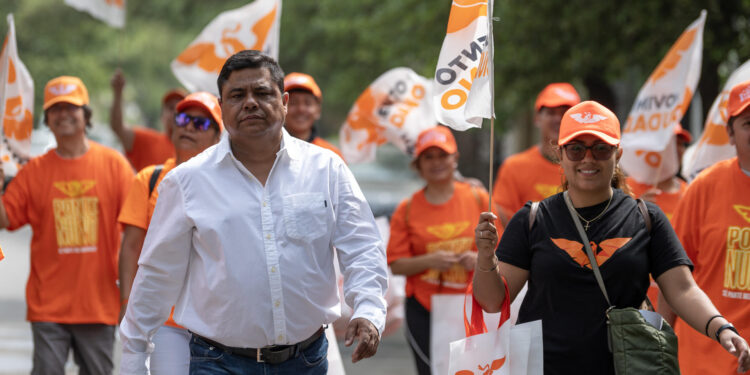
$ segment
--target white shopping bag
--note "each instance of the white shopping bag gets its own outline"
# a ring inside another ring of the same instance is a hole
[[[334,331],[332,325],[329,325],[325,331],[326,337],[328,341],[328,350],[327,354],[328,366],[328,375],[345,375],[342,357],[340,353],[339,348]]]
[[[510,321],[510,302],[506,283],[505,292],[505,298],[501,311],[501,316],[497,330],[487,332],[481,308],[474,299],[470,285],[467,289],[467,298],[471,298],[471,311],[467,313],[464,307],[464,318],[466,338],[452,342],[450,346],[450,354],[449,375],[520,375],[524,374],[539,375],[543,374],[543,354],[541,321],[535,321],[514,326]]]

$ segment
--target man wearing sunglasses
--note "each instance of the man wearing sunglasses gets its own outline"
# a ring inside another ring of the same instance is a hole
[[[293,137],[283,128],[289,97],[284,91],[283,73],[276,61],[258,51],[241,51],[226,60],[218,79],[223,121],[228,133],[218,144],[173,170],[161,183],[158,200],[152,221],[160,224],[149,228],[121,330],[123,347],[122,374],[146,374],[145,364],[151,336],[168,316],[170,306],[175,304],[175,320],[190,331],[191,373],[258,374],[327,374],[327,343],[323,328],[341,315],[333,262],[335,250],[344,278],[344,298],[354,312],[347,328],[346,346],[358,340],[352,356],[353,362],[375,355],[385,323],[387,276],[386,255],[372,213],[355,179],[343,161],[329,152]]]
[[[136,170],[139,171],[146,166],[163,163],[169,158],[174,157],[175,149],[171,142],[171,134],[174,124],[177,103],[184,99],[187,93],[180,89],[173,89],[166,92],[162,98],[162,103],[160,119],[163,128],[163,132],[143,127],[127,127],[123,120],[122,95],[126,80],[121,71],[117,68],[111,80],[111,84],[113,91],[113,99],[110,117],[110,126],[122,144],[126,156]]]
[[[496,182],[493,191],[493,200],[503,211],[503,215],[499,215],[502,221],[504,215],[508,219],[528,201],[540,201],[558,192],[561,184],[561,178],[560,169],[555,156],[561,119],[566,110],[579,103],[580,99],[578,94],[574,87],[568,83],[552,83],[545,87],[538,96],[535,103],[534,125],[540,130],[540,140],[538,144],[521,153],[508,157],[499,168]]]
[[[218,142],[223,128],[220,106],[216,97],[206,92],[199,92],[188,95],[176,105],[175,125],[171,133],[171,141],[175,148],[176,154],[174,158],[170,158],[162,165],[154,165],[142,169],[135,178],[118,220],[123,225],[124,231],[119,261],[119,272],[121,303],[120,321],[126,311],[128,299],[138,266],[138,261],[144,241],[159,194],[157,189],[160,182],[169,171]],[[152,340],[156,346],[150,356],[150,372],[155,375],[173,374],[179,375],[188,373],[190,356],[189,342],[190,333],[174,321],[172,313],[165,324],[158,329]]]

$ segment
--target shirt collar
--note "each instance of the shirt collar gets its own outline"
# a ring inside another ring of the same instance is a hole
[[[276,156],[280,156],[284,153],[294,160],[299,160],[301,157],[301,152],[299,142],[301,142],[292,136],[282,127],[282,137],[280,149]],[[224,160],[228,156],[232,155],[231,147],[228,132],[224,132],[221,137],[216,149],[216,158],[215,163],[217,164]]]

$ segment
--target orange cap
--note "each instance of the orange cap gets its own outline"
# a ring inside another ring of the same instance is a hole
[[[454,154],[457,150],[457,145],[454,137],[451,131],[446,126],[437,126],[422,131],[419,135],[415,147],[415,157],[417,157],[427,149],[434,146],[439,148],[449,154]]]
[[[62,102],[69,103],[77,106],[81,106],[89,104],[89,96],[86,88],[82,81],[77,77],[69,76],[61,76],[52,79],[45,85],[43,111],[56,104]]]
[[[168,101],[174,98],[176,98],[180,100],[184,99],[188,94],[185,90],[179,88],[175,88],[170,90],[166,92],[162,98],[162,105],[163,105]]]
[[[729,116],[734,117],[740,115],[750,104],[750,81],[746,81],[736,85],[731,89],[727,106]]]
[[[311,76],[307,74],[294,72],[287,75],[284,80],[284,87],[285,91],[298,90],[304,90],[309,92],[313,94],[318,100],[322,100],[322,93],[319,87]]]
[[[690,132],[686,130],[678,123],[676,123],[673,129],[675,135],[676,134],[678,138],[682,138],[686,143],[691,143],[692,141],[692,136]]]
[[[218,100],[214,95],[207,92],[196,92],[188,95],[176,105],[176,110],[179,112],[191,107],[199,107],[204,109],[209,112],[214,121],[218,124],[220,131],[224,130],[221,109]]]
[[[594,101],[586,101],[572,107],[565,112],[561,121],[559,133],[558,145],[561,146],[569,142],[576,137],[585,134],[590,134],[599,138],[610,145],[617,146],[620,142],[620,123],[614,113],[602,105]]]
[[[553,83],[548,85],[541,91],[536,100],[535,105],[535,111],[539,111],[543,107],[549,107],[551,108],[561,106],[573,106],[581,102],[579,95],[573,86],[568,83]]]

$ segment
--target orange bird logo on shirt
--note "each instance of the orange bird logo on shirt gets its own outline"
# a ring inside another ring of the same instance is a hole
[[[494,360],[491,364],[488,364],[484,366],[478,365],[477,367],[480,372],[479,374],[484,375],[492,375],[495,370],[499,370],[504,364],[506,360],[506,357],[502,357],[502,358]],[[468,370],[460,370],[453,375],[475,375],[474,371]]]
[[[96,181],[92,180],[74,181],[60,181],[53,184],[56,188],[68,196],[72,198],[81,196],[95,186]]]
[[[461,234],[470,224],[468,221],[460,221],[462,222],[451,223],[447,223],[439,225],[429,226],[426,228],[427,232],[434,235],[442,240],[446,240],[454,238]]]
[[[736,205],[732,206],[738,214],[743,217],[746,221],[750,223],[750,206]]]
[[[598,265],[600,265],[607,261],[614,253],[630,241],[633,238],[613,238],[602,241],[598,245],[592,241],[590,242],[593,253],[594,252]],[[556,239],[552,238],[552,242],[559,248],[565,251],[575,261],[583,267],[592,268],[582,243],[575,241],[560,238]]]

